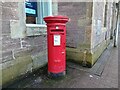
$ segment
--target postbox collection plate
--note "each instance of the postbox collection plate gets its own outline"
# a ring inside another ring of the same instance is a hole
[[[54,35],[54,46],[60,46],[61,38],[61,36],[57,34],[58,35]]]

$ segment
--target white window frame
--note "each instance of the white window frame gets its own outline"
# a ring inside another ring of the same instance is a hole
[[[41,12],[42,12],[42,15],[45,11],[44,11],[44,8],[42,8],[42,11],[40,9],[39,7],[41,7],[40,5],[41,5],[41,2],[44,2],[44,0],[37,0],[37,2],[39,2],[39,3],[37,3],[37,13],[38,13],[38,17],[36,18],[36,21],[37,23],[36,24],[28,24],[26,23],[26,25],[27,27],[47,27],[46,24],[44,24],[41,22],[42,21],[41,18],[44,18],[42,17]],[[49,12],[48,12],[49,13],[48,16],[52,16],[52,0],[48,0],[49,3],[48,3]],[[41,21],[39,22],[39,21]],[[44,5],[44,4],[43,4]],[[44,7],[44,6],[43,7]],[[39,24],[40,23],[40,24]]]

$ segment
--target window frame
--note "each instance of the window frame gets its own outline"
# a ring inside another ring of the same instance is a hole
[[[37,0],[37,10],[38,16],[36,18],[36,24],[34,24],[26,23],[26,26],[29,27],[47,27],[46,24],[43,24],[44,21],[40,19],[44,18],[43,17],[40,13],[42,12],[43,15],[44,11],[45,12],[43,7],[42,10],[42,11],[41,11],[39,7],[41,7],[40,4],[45,2],[43,1],[45,0]],[[52,0],[49,0],[47,1],[49,6],[48,7],[49,11],[48,12],[48,16],[52,16]],[[25,12],[25,16],[26,18],[26,14]],[[41,22],[38,22],[39,21]],[[40,24],[39,25],[39,23],[40,23]]]
[[[104,25],[102,26],[106,27],[107,25],[107,16],[108,6],[108,2],[105,3],[104,14]]]

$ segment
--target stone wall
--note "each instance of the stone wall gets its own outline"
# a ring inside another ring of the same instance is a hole
[[[92,2],[94,3],[86,2],[59,2],[58,7],[58,13],[62,15],[67,15],[71,20],[68,22],[67,27],[67,59],[69,60],[76,61],[82,64],[85,64],[82,62],[86,62],[87,64],[87,66],[92,67],[93,63],[94,64],[105,49],[109,43],[110,41],[110,37],[112,18],[112,3],[110,2],[108,2],[106,16],[106,25],[104,28],[105,8],[105,2]]]
[[[87,45],[87,41],[88,42],[90,42],[89,35],[88,34],[90,33],[88,28],[90,27],[91,23],[91,12],[90,7],[91,9],[91,3],[87,4],[89,3],[83,2],[59,2],[58,5],[58,14],[61,15],[65,15],[69,17],[70,19],[70,20],[67,24],[67,47],[78,48],[78,47],[82,49],[84,49],[80,47],[85,44],[87,46],[89,46],[89,43]],[[88,36],[86,36],[87,34]]]
[[[92,19],[92,4],[94,3],[90,2],[91,3],[83,2],[59,2],[58,5],[58,13],[61,15],[65,15],[69,17],[70,19],[70,20],[67,24],[67,43],[66,41],[67,45],[67,59],[70,60],[74,61],[74,60],[80,63],[84,61],[84,59],[85,59],[89,58],[91,61],[91,54],[88,52],[90,52],[91,44],[91,35],[92,31],[91,33]],[[85,55],[84,53],[85,51]],[[88,55],[86,55],[87,53]],[[91,62],[90,60],[90,64]]]
[[[25,13],[25,9],[24,2],[4,2],[0,3],[0,16],[2,16],[2,21],[0,17],[0,26],[2,26],[2,37],[0,37],[0,41],[2,42],[2,57],[0,57],[1,63],[0,61],[0,66],[2,66],[2,68],[0,68],[1,71],[2,69],[2,76],[0,77],[1,83],[0,81],[0,85],[6,85],[10,83],[12,81],[16,80],[17,78],[18,77],[27,73],[29,73],[47,64],[47,42],[46,27],[42,26],[43,27],[33,26],[34,27],[30,26],[30,27],[26,25],[25,19],[26,19]],[[56,9],[53,9],[53,14],[57,14]],[[57,4],[55,3],[53,3],[53,7],[51,8],[55,8]]]
[[[93,32],[92,40],[93,44],[92,42],[92,48],[96,47],[98,45],[104,41],[104,40],[109,39],[110,39],[111,24],[112,22],[112,3],[108,2],[107,5],[106,20],[106,26],[104,26],[105,12],[105,3],[103,2],[96,3],[98,2],[94,3],[93,9],[94,7],[93,12],[94,12],[93,15],[93,30],[92,28]],[[99,13],[100,12],[102,13]]]
[[[99,57],[110,42],[110,35],[112,27],[112,12],[113,14],[112,9],[112,5],[114,5],[110,2],[105,3],[107,2],[101,2],[97,3],[99,2],[94,2],[93,7],[93,19],[92,24],[93,22],[92,27],[92,43],[91,47],[92,46],[91,50],[93,54],[93,59],[92,63],[94,64],[95,63],[97,58],[99,58]],[[107,3],[106,10],[106,22],[104,22],[105,18],[105,6]],[[106,23],[106,26],[103,25]],[[101,48],[101,50],[98,49]]]
[[[2,61],[2,2],[0,0],[0,77],[2,77],[2,63],[1,65]],[[2,83],[2,79],[0,79],[0,83]],[[0,86],[0,90],[2,88],[1,84]]]

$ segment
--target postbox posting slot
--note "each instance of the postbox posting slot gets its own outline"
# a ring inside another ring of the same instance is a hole
[[[56,29],[58,30],[51,29],[53,30],[50,30],[50,33],[59,33],[64,34],[64,30],[60,29]]]
[[[51,32],[64,32],[64,30],[51,30]]]

